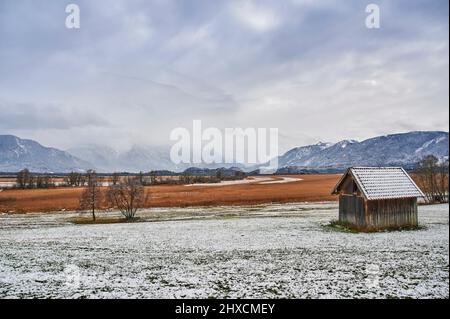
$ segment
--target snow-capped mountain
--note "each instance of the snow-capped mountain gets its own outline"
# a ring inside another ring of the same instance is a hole
[[[312,145],[297,147],[286,152],[283,156],[279,157],[279,166],[291,166],[296,165],[299,161],[303,161],[316,155],[328,147],[332,145],[331,143],[325,143],[319,142],[318,144]]]
[[[359,142],[354,140],[344,140],[334,144],[328,144],[322,143],[292,149],[279,157],[279,167],[290,167],[295,166],[301,168],[323,169],[328,168],[340,169],[352,166],[390,166],[397,165],[407,167],[412,167],[422,158],[427,155],[433,155],[440,159],[447,159],[449,155],[449,132],[427,131],[425,132],[412,132],[400,134],[395,134],[376,137]]]
[[[109,147],[98,145],[89,144],[91,145],[86,145],[68,149],[67,152],[79,158],[81,158],[89,162],[94,164],[97,170],[102,171],[107,171],[111,172],[116,170],[116,161],[119,154],[117,151]]]
[[[0,172],[15,172],[25,168],[35,172],[57,172],[80,171],[84,171],[94,166],[93,165],[66,152],[54,148],[46,147],[32,140],[25,139],[21,139],[15,136],[9,135],[0,135]]]

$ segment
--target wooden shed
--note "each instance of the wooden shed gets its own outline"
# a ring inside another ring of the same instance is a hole
[[[353,167],[348,169],[339,181],[331,193],[339,195],[339,221],[359,229],[372,230],[377,230],[393,228],[400,228],[417,227],[418,221],[417,198],[425,196],[403,168],[399,167]]]

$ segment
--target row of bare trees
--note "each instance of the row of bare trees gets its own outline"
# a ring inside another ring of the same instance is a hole
[[[82,186],[86,184],[89,175],[89,171],[88,170],[88,174],[84,175],[81,173],[71,171],[64,179],[65,184],[71,186]]]
[[[91,170],[86,173],[87,181],[87,185],[81,195],[80,200],[80,209],[85,210],[89,210],[92,214],[94,222],[96,219],[95,211],[103,207],[111,207],[119,209],[126,220],[134,220],[137,210],[144,205],[148,197],[145,192],[141,179],[137,176],[129,176],[114,180],[103,193],[95,172]]]
[[[426,197],[427,202],[432,203],[444,203],[448,202],[449,196],[449,161],[440,161],[434,156],[430,155],[425,157],[418,163],[415,174],[419,185]]]
[[[16,180],[16,185],[17,187],[22,189],[31,188],[46,188],[53,187],[54,185],[52,178],[48,175],[38,175],[32,174],[28,169],[24,169],[17,173]]]
[[[40,174],[35,174],[31,172],[26,168],[17,173],[16,178],[16,187],[23,189],[30,188],[46,188],[55,187],[56,185],[53,179],[50,175]],[[81,173],[75,172],[70,172],[64,179],[64,184],[59,183],[59,185],[78,186],[83,186],[87,184],[87,176]]]

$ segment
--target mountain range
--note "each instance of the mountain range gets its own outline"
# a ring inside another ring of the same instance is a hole
[[[360,142],[355,140],[344,140],[334,144],[330,143],[320,143],[312,145],[294,148],[278,158],[278,165],[280,168],[295,167],[299,169],[341,170],[351,166],[401,166],[407,168],[413,168],[421,158],[427,155],[433,155],[442,160],[448,159],[449,153],[449,133],[437,131],[413,132],[380,136],[368,139]]]
[[[402,166],[406,168],[413,168],[420,159],[427,155],[433,155],[442,160],[448,159],[449,153],[449,133],[438,131],[423,131],[379,136],[362,141],[350,140],[344,140],[337,143],[320,143],[293,148],[278,158],[279,173],[287,173],[304,172],[305,170],[324,171],[339,171],[351,166]],[[124,171],[133,172],[156,170],[182,171],[193,165],[176,165],[171,162],[169,154],[170,147],[156,147],[134,146],[126,152],[120,152],[108,147],[96,145],[88,145],[70,149],[65,151],[43,146],[36,141],[24,139],[10,135],[0,135],[0,172],[14,172],[27,168],[35,172],[56,172],[61,173],[73,171],[83,171],[93,168],[100,172]],[[200,168],[218,168],[222,165],[199,165]],[[239,168],[244,168],[242,164],[231,164]],[[251,170],[265,165],[250,167]]]

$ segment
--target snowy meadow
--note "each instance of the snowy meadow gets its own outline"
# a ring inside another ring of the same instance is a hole
[[[0,215],[0,298],[449,298],[449,205],[419,206],[419,219],[423,229],[415,231],[385,232],[368,234],[340,232],[325,226],[337,217],[337,203],[272,204],[271,205],[201,208],[151,209],[141,212],[142,222],[118,224],[90,225],[75,225],[70,222],[70,213],[11,215]]]

